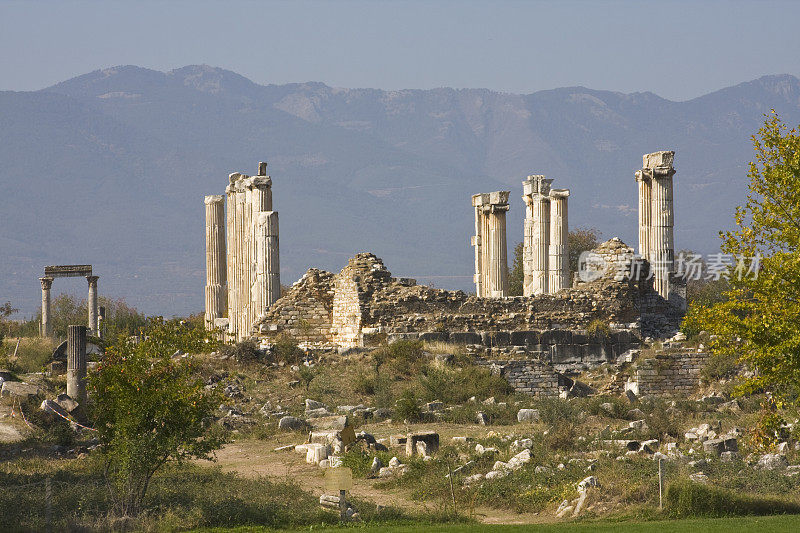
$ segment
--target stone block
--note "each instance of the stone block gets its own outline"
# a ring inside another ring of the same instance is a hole
[[[419,339],[426,342],[449,342],[449,332],[426,332],[419,334]]]
[[[480,333],[472,332],[451,332],[449,336],[452,343],[469,345],[482,344],[482,339]]]

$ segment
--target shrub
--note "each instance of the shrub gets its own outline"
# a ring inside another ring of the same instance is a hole
[[[304,384],[306,392],[308,392],[311,383],[317,375],[317,371],[313,368],[305,365],[299,365],[298,376],[301,382]]]
[[[599,319],[593,319],[587,327],[587,333],[596,339],[602,340],[607,338],[611,334],[611,330],[609,325],[605,322]]]
[[[665,501],[668,511],[675,517],[709,516],[713,517],[737,515],[762,515],[796,513],[800,513],[800,504],[780,498],[750,495],[695,483],[688,481],[680,481],[670,484],[667,489]]]
[[[41,371],[46,364],[52,359],[52,354],[57,345],[54,340],[47,338],[34,337],[30,338],[21,339],[15,364],[21,372],[36,372]]]
[[[255,340],[248,339],[232,345],[225,345],[220,348],[221,354],[234,359],[238,362],[254,362],[260,360],[263,356],[263,354]]]
[[[712,353],[706,365],[701,372],[701,378],[706,383],[713,383],[721,379],[726,379],[735,376],[739,368],[738,362],[736,357],[729,354],[721,353]]]
[[[94,403],[95,426],[105,460],[108,487],[117,513],[123,516],[135,516],[140,512],[152,476],[168,462],[194,458],[208,458],[210,452],[222,445],[223,439],[210,430],[211,417],[220,401],[219,393],[206,393],[203,379],[196,373],[191,359],[172,360],[174,351],[198,352],[207,346],[208,334],[202,329],[193,329],[174,321],[150,320],[144,339],[136,343],[121,335],[107,350],[104,359],[96,371],[89,374],[89,383]]]
[[[279,334],[274,340],[273,352],[276,361],[283,361],[287,363],[298,363],[300,357],[303,353],[298,346],[296,340],[287,334]]]
[[[506,396],[514,390],[505,379],[492,373],[487,369],[474,366],[468,366],[460,369],[441,369],[429,367],[419,374],[418,380],[422,393],[423,399],[430,400],[438,399],[448,403],[462,403],[471,397],[486,398],[492,396]]]
[[[423,354],[423,345],[422,341],[406,340],[401,340],[389,345],[386,349],[387,351],[386,358],[388,363],[396,373],[407,376],[415,374],[419,369],[424,359]]]
[[[407,420],[411,422],[418,421],[422,418],[422,413],[417,401],[415,394],[410,390],[406,390],[395,402],[394,414],[394,418],[400,421]]]
[[[374,395],[376,391],[377,379],[371,376],[369,376],[361,369],[355,377],[352,385],[355,392],[359,394]]]

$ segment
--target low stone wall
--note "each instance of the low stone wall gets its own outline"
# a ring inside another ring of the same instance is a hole
[[[489,366],[494,374],[504,377],[517,392],[543,397],[558,396],[562,378],[552,367],[540,361],[534,360],[514,360],[510,361],[492,360],[481,363]]]
[[[693,352],[678,352],[676,353],[662,353],[648,358],[640,359],[637,363],[633,378],[634,392],[641,396],[687,396],[695,392],[699,388],[701,372],[708,362],[710,354]]]
[[[636,333],[628,330],[614,331],[603,337],[591,336],[584,330],[579,329],[571,330],[560,329],[540,331],[531,330],[519,331],[447,332],[408,333],[389,334],[387,340],[391,342],[402,339],[418,339],[431,342],[435,341],[469,345],[477,345],[487,348],[520,348],[528,352],[538,352],[544,362],[548,363],[558,370],[578,370],[595,366],[599,364],[616,362],[617,358],[629,350],[638,348],[641,340]]]
[[[328,272],[316,269],[310,269],[303,277],[294,284],[284,296],[271,306],[259,325],[259,333],[264,334],[273,334],[286,333],[301,341],[316,343],[325,343],[329,341],[334,295],[333,280],[334,276]]]

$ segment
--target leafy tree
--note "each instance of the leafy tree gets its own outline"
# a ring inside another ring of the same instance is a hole
[[[800,139],[795,128],[789,131],[773,110],[753,140],[757,161],[749,165],[749,192],[746,203],[735,210],[736,230],[721,232],[723,253],[731,255],[732,265],[728,271],[730,288],[724,292],[725,301],[698,306],[692,309],[685,322],[689,327],[710,333],[710,347],[715,354],[735,358],[755,371],[753,376],[741,379],[738,393],[770,392],[779,402],[797,402],[800,397]],[[749,259],[760,255],[758,265]]]
[[[589,227],[578,227],[568,232],[569,265],[570,275],[578,271],[578,263],[581,253],[592,250],[598,246],[601,232],[595,228]]]
[[[579,256],[582,252],[594,249],[598,244],[601,233],[596,228],[580,228],[580,227],[568,232],[569,264],[570,274],[577,272]],[[509,271],[509,296],[519,296],[523,294],[524,275],[523,264],[523,243],[519,242],[514,246],[512,265]]]
[[[523,242],[519,242],[514,247],[512,267],[509,272],[509,276],[508,280],[509,284],[509,296],[519,296],[523,295],[523,284],[524,280],[523,263]]]
[[[140,513],[151,477],[167,462],[196,458],[209,458],[209,453],[223,445],[222,437],[210,426],[211,416],[221,399],[217,391],[205,391],[203,379],[196,373],[192,358],[172,358],[176,351],[195,353],[209,351],[214,348],[212,340],[202,328],[191,328],[176,321],[165,321],[159,317],[149,320],[143,337],[137,341],[121,334],[106,350],[105,356],[97,370],[89,374],[89,387],[93,404],[94,423],[106,462],[106,476],[115,509],[121,516],[134,516]]]

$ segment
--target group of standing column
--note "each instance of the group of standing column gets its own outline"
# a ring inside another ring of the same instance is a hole
[[[475,266],[476,272],[474,278],[478,297],[505,297],[508,292],[508,276],[506,230],[506,214],[509,209],[508,200],[510,191],[497,191],[490,193],[485,193],[473,195],[472,204],[475,210],[475,234],[472,243],[475,248]]]
[[[52,337],[54,332],[51,318],[51,288],[55,277],[74,277],[91,271],[91,265],[69,265],[63,266],[45,267],[45,276],[40,278],[42,292],[41,323],[41,337]],[[99,276],[89,274],[85,276],[88,283],[88,296],[87,300],[88,316],[88,330],[90,334],[98,337],[102,336],[99,323],[98,282]],[[52,275],[47,275],[49,270]]]
[[[674,239],[673,230],[674,224],[673,201],[674,151],[661,151],[643,155],[643,168],[635,173],[638,185],[639,199],[639,254],[649,262],[654,281],[654,290],[667,300],[670,292],[670,276],[674,271]]]
[[[568,199],[570,191],[566,189],[551,189],[552,179],[547,179],[542,175],[530,175],[523,183],[523,198],[526,204],[526,211],[523,247],[523,296],[530,296],[555,293],[570,286],[568,238]]]
[[[227,317],[228,333],[238,340],[248,337],[252,332],[253,325],[280,296],[278,221],[278,213],[272,210],[271,178],[266,175],[266,163],[260,162],[258,175],[253,177],[238,173],[230,174],[225,196],[209,196],[205,197],[206,213],[206,328],[212,329],[220,325],[219,319]]]

